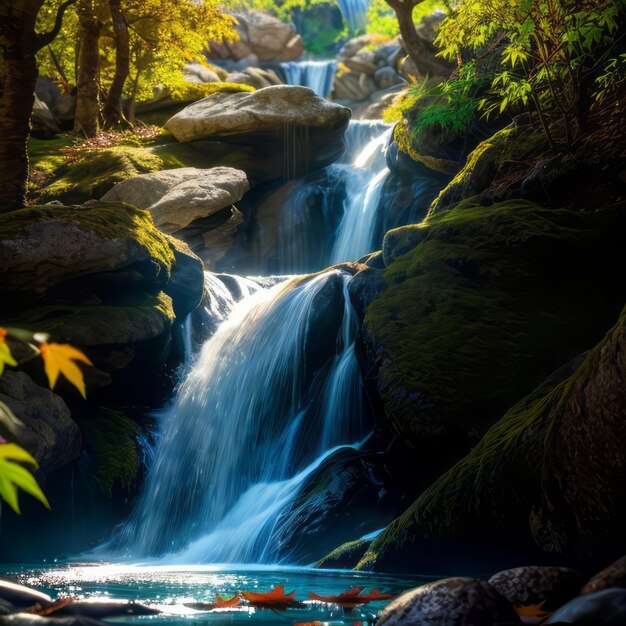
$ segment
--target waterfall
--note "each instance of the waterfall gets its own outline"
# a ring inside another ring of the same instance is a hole
[[[298,488],[337,447],[359,441],[366,431],[362,419],[363,393],[354,348],[357,324],[346,290],[349,276],[335,269],[318,275],[296,278],[268,288],[250,288],[251,294],[233,306],[230,314],[203,347],[163,419],[160,440],[155,459],[135,511],[115,542],[128,557],[147,557],[169,553],[176,562],[241,562],[280,561],[280,528],[275,528],[276,516],[298,495]]]
[[[291,189],[281,197],[281,209],[277,232],[276,261],[271,270],[282,272],[302,272],[319,270],[338,262],[353,261],[381,245],[372,239],[384,220],[379,211],[379,200],[383,182],[387,175],[385,151],[393,126],[379,121],[350,121],[344,138],[346,149],[340,161],[325,168],[322,173],[310,177],[306,180],[291,182]]]
[[[280,64],[284,72],[287,84],[294,85],[298,85],[310,88],[318,95],[325,98],[329,95],[332,90],[334,77],[337,69],[335,61],[299,61],[285,62]]]
[[[369,0],[339,0],[339,4],[340,10],[348,26],[350,33],[354,33],[358,30],[364,30],[366,23],[367,12],[369,7]]]
[[[346,180],[346,199],[344,203],[344,213],[338,230],[330,260],[330,264],[353,261],[377,247],[374,237],[379,219],[379,201],[384,181],[389,173],[385,159],[386,146],[392,131],[392,127],[386,127],[384,131],[370,140],[354,159],[350,173]]]

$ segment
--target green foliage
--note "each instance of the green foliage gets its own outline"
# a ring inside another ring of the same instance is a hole
[[[97,415],[90,419],[80,419],[79,425],[91,454],[94,465],[93,476],[94,480],[103,493],[110,496],[113,487],[117,482],[124,490],[129,490],[137,474],[139,463],[139,458],[137,453],[136,438],[140,432],[139,426],[121,412],[112,409],[101,407]]]
[[[536,114],[552,147],[564,146],[571,147],[585,128],[591,107],[600,104],[624,79],[624,58],[616,52],[622,38],[618,35],[618,25],[623,17],[625,1],[602,0],[598,2],[586,2],[579,0],[524,0],[520,3],[512,0],[462,0],[456,11],[441,24],[436,42],[441,47],[444,58],[460,60],[469,54],[477,58],[490,58],[494,67],[499,67],[492,77],[490,89],[480,106],[487,114],[530,110]]]
[[[456,77],[429,89],[426,82],[415,83],[409,87],[409,93],[414,97],[412,106],[417,107],[417,113],[411,130],[414,134],[426,129],[435,127],[461,135],[467,132],[475,121],[481,100],[480,95],[490,78],[485,75],[478,75],[475,69],[475,64],[470,62],[461,67]],[[419,106],[421,99],[426,99],[427,103],[423,107]]]
[[[130,48],[130,74],[125,86],[125,95],[141,100],[152,98],[154,87],[158,85],[166,87],[176,94],[187,87],[182,71],[185,63],[193,61],[205,62],[203,51],[208,40],[220,41],[237,38],[232,17],[222,12],[220,3],[216,0],[205,0],[198,2],[191,0],[122,0],[122,10],[129,30]],[[76,82],[75,71],[78,31],[78,20],[75,5],[67,11],[61,32],[51,45],[39,52],[38,59],[41,73],[54,77],[67,88]],[[94,0],[94,10],[102,25],[100,43],[100,80],[103,90],[108,89],[115,70],[115,42],[106,0]],[[42,32],[50,29],[61,0],[47,0],[39,16],[38,30]]]

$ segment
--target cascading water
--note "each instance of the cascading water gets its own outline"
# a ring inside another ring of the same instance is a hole
[[[291,85],[298,85],[310,88],[318,95],[322,97],[327,97],[332,90],[334,78],[337,68],[335,61],[331,60],[327,61],[294,61],[281,63],[281,68],[283,69],[287,83]]]
[[[351,33],[365,29],[367,13],[369,6],[369,0],[339,0],[339,4],[340,10],[348,26]]]
[[[334,269],[322,274],[261,289],[239,302],[202,350],[165,417],[158,451],[135,513],[118,538],[124,553],[135,558],[170,553],[177,562],[244,562],[277,561],[281,558],[274,547],[281,544],[274,525],[278,513],[296,497],[300,485],[337,446],[359,441],[367,430],[361,420],[363,395],[354,348],[357,326],[347,292],[348,276]]]
[[[383,183],[389,171],[386,166],[385,151],[393,125],[377,121],[356,121],[350,122],[344,137],[346,151],[338,162],[327,167],[320,176],[303,183],[293,184],[293,188],[283,199],[277,236],[278,262],[273,268],[285,272],[300,272],[316,270],[344,261],[353,261],[376,248],[380,244],[372,239],[381,221],[379,201]]]
[[[373,239],[377,224],[379,200],[384,181],[389,173],[385,159],[386,148],[392,129],[389,125],[384,131],[370,140],[354,159],[350,173],[346,178],[346,197],[343,216],[338,230],[330,260],[330,264],[352,261],[371,251],[375,246]]]

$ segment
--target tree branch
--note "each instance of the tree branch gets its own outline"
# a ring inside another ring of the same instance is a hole
[[[54,26],[49,32],[37,35],[36,51],[40,50],[51,43],[58,34],[61,28],[64,15],[68,8],[77,2],[77,0],[65,0],[58,9]]]

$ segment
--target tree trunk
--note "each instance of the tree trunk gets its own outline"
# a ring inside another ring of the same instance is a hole
[[[427,76],[448,76],[451,70],[446,63],[435,58],[437,50],[430,42],[418,35],[413,18],[413,8],[423,0],[414,1],[408,0],[387,0],[387,2],[395,12],[398,22],[404,48],[419,74],[416,78],[422,80]]]
[[[109,9],[111,14],[115,39],[116,53],[115,74],[108,93],[104,109],[104,117],[107,125],[113,125],[121,121],[125,121],[122,105],[122,95],[124,86],[129,74],[130,56],[128,27],[123,13],[121,7],[121,0],[108,0]]]
[[[95,137],[99,131],[99,88],[98,83],[100,59],[99,54],[99,41],[101,25],[97,18],[93,4],[90,0],[81,0],[78,4],[79,26],[79,52],[77,76],[77,97],[74,130],[82,133],[87,137]]]
[[[36,62],[37,38],[35,32],[35,25],[37,14],[43,4],[43,0],[19,0],[11,2],[0,2],[0,51],[3,55],[0,59],[0,213],[23,207],[28,176],[28,160],[26,143],[29,133],[29,124],[34,98],[34,90],[38,72]]]

